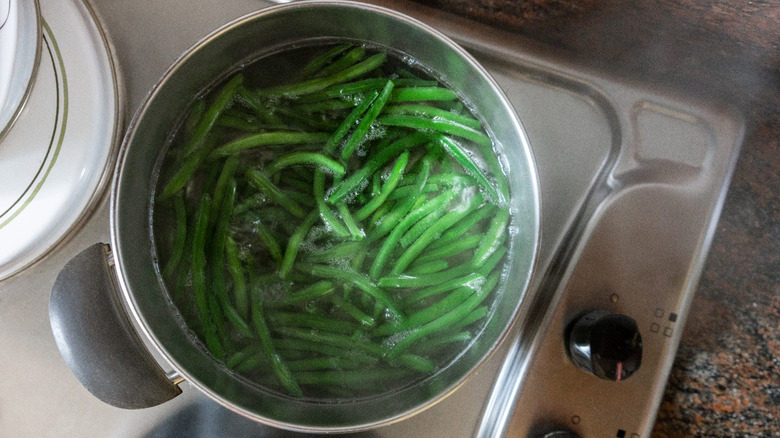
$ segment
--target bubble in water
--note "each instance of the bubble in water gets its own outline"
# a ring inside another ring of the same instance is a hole
[[[485,283],[486,279],[485,277],[480,276],[472,280],[465,283],[464,282],[464,286],[469,288],[473,290],[477,290],[481,288],[484,283]]]

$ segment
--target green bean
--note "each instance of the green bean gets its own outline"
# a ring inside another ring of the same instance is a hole
[[[213,325],[216,336],[222,346],[222,350],[220,351],[218,356],[214,355],[217,359],[224,360],[224,355],[226,351],[232,351],[232,342],[228,335],[227,324],[221,301],[221,296],[217,295],[223,291],[216,291],[213,283],[212,282],[210,292],[207,296],[207,302],[210,314],[210,320]]]
[[[261,146],[278,145],[287,145],[317,143],[322,143],[328,140],[331,134],[324,132],[312,132],[280,131],[264,132],[251,135],[234,140],[223,145],[211,151],[209,158],[214,159],[239,153],[248,149],[256,148]]]
[[[272,370],[284,389],[294,396],[302,397],[303,393],[297,382],[285,364],[283,360],[276,351],[271,336],[269,329],[263,315],[263,311],[260,294],[254,293],[252,299],[252,321],[261,345],[263,349],[270,361]]]
[[[262,352],[256,344],[250,344],[237,352],[228,357],[225,364],[228,368],[233,369],[248,358]]]
[[[251,109],[246,106],[242,105],[232,105],[224,110],[221,115],[221,117],[230,117],[240,119],[247,122],[256,123],[260,123],[258,116],[247,111],[247,110]],[[240,97],[240,89],[244,87],[240,87],[237,91],[238,96],[235,100],[241,101]]]
[[[388,296],[368,278],[360,274],[333,267],[321,265],[305,265],[301,264],[300,268],[305,271],[316,277],[321,277],[339,280],[352,285],[360,289],[371,296],[383,305],[398,319],[402,319],[403,315],[398,309],[395,302]]]
[[[206,267],[205,248],[208,231],[209,215],[211,199],[207,193],[202,199],[198,211],[195,232],[193,240],[192,267],[192,288],[198,315],[202,326],[207,348],[216,357],[222,357],[223,353],[222,345],[217,336],[214,325],[211,322],[207,293]]]
[[[355,369],[363,366],[360,362],[346,358],[340,357],[332,357],[328,356],[324,357],[320,356],[296,360],[287,362],[288,369],[293,372],[323,370],[333,369],[337,370],[350,369]],[[305,383],[305,377],[303,383]]]
[[[390,160],[398,155],[405,150],[412,148],[428,141],[428,137],[424,134],[420,133],[414,133],[398,140],[383,148],[372,157],[368,159],[365,165],[360,169],[354,172],[336,186],[334,192],[327,198],[332,205],[342,200],[370,177]]]
[[[199,123],[205,112],[206,108],[206,102],[202,99],[197,99],[193,105],[193,107],[188,114],[184,124],[182,133],[184,138],[191,138],[196,130]]]
[[[426,263],[451,257],[463,251],[477,247],[484,237],[478,234],[474,234],[454,241],[446,245],[433,248],[433,244],[429,245],[429,250],[421,254],[416,261],[420,263]]]
[[[290,130],[290,124],[280,118],[276,111],[267,111],[267,104],[258,96],[254,92],[243,86],[238,88],[237,92],[241,100],[258,118],[268,129],[279,129]]]
[[[470,263],[465,263],[448,269],[434,273],[423,275],[414,276],[405,274],[384,276],[378,279],[377,286],[385,288],[391,287],[398,288],[419,288],[437,285],[455,278],[474,272],[474,270]]]
[[[332,260],[349,258],[353,257],[357,251],[364,246],[359,241],[348,241],[343,243],[337,244],[331,247],[307,254],[304,258],[308,261],[330,261]]]
[[[457,287],[443,298],[419,311],[411,314],[405,321],[388,323],[376,328],[371,334],[375,336],[387,336],[396,333],[412,330],[436,319],[442,316],[467,299],[477,288],[482,286],[485,281],[484,277],[478,276],[482,280],[477,287],[465,286]]]
[[[470,331],[461,331],[451,334],[437,337],[437,338],[427,340],[425,343],[424,350],[427,351],[429,350],[445,344],[449,344],[459,342],[465,342],[469,341],[474,337]]]
[[[482,125],[480,121],[472,117],[458,114],[429,105],[413,104],[406,104],[402,105],[392,105],[385,108],[384,114],[401,114],[423,116],[434,118],[436,117],[446,119],[459,124],[475,129],[480,129]]]
[[[350,236],[350,230],[345,227],[339,220],[326,204],[325,199],[324,183],[325,175],[320,169],[314,171],[313,194],[319,213],[323,221],[336,236],[343,238]]]
[[[259,132],[263,127],[257,119],[253,120],[232,115],[222,114],[217,122],[218,126],[246,132]]]
[[[498,263],[502,258],[508,250],[505,246],[499,246],[491,255],[487,257],[481,265],[476,265],[472,260],[471,264],[477,272],[486,275],[494,270]]]
[[[446,88],[438,87],[432,86],[434,87],[408,87],[396,89],[391,97],[390,102],[431,101],[453,100],[458,98],[456,93]]]
[[[405,250],[397,260],[390,272],[392,275],[401,273],[430,243],[448,229],[452,225],[478,208],[482,201],[482,196],[478,193],[470,197],[462,204],[458,206],[446,214],[425,230],[419,238]]]
[[[378,223],[396,206],[396,202],[389,199],[395,192],[395,189],[389,193],[386,200],[382,203],[380,207],[375,210],[371,216],[370,222],[368,228],[369,233],[373,230]]]
[[[488,306],[480,306],[470,312],[464,317],[449,326],[449,331],[455,331],[460,330],[465,327],[484,318],[489,314],[490,310]]]
[[[315,102],[330,99],[338,99],[350,101],[364,93],[380,89],[386,85],[388,78],[367,78],[330,86],[320,91],[309,94],[304,96],[300,96],[299,100],[305,102]],[[393,81],[396,87],[435,87],[438,82],[419,79],[408,79],[402,78],[398,79],[394,78]]]
[[[221,114],[229,105],[233,99],[239,87],[242,85],[244,78],[242,74],[236,74],[228,81],[206,111],[196,126],[192,135],[184,149],[184,156],[187,156],[199,149]]]
[[[430,154],[426,154],[420,161],[421,171],[416,177],[416,182],[407,198],[379,220],[375,221],[376,225],[368,237],[370,242],[376,240],[388,233],[413,209],[418,202],[424,200],[423,194],[430,174],[433,158]]]
[[[369,198],[372,199],[380,194],[381,190],[382,180],[383,176],[379,173],[375,173],[372,178],[372,187],[371,192],[369,197],[366,197],[359,202],[363,203],[363,204],[367,203]]]
[[[481,266],[475,266],[470,262],[465,263],[443,271],[425,275],[414,276],[408,275],[391,275],[379,278],[376,284],[380,287],[385,288],[391,287],[396,288],[420,288],[434,286],[453,279],[470,274],[475,272],[484,276],[490,274],[506,252],[508,250],[504,247],[499,247],[494,253],[489,256]]]
[[[210,217],[216,217],[213,226],[213,230],[209,239],[211,255],[209,260],[211,268],[210,272],[211,286],[211,296],[215,297],[210,303],[212,314],[212,323],[225,344],[229,343],[225,318],[241,333],[251,336],[248,326],[240,317],[230,303],[224,272],[225,268],[225,248],[228,236],[228,228],[236,195],[236,182],[231,176],[227,183],[227,187],[220,187],[220,180],[215,185],[214,198],[223,198],[218,205],[212,200]],[[220,176],[225,174],[224,168]]]
[[[253,354],[243,357],[241,361],[232,368],[236,373],[246,373],[252,371],[269,369],[268,368],[270,364],[268,356],[261,351],[258,351]],[[269,385],[273,385],[274,382],[264,377],[263,382]]]
[[[211,134],[207,137],[206,144],[193,153],[186,157],[177,170],[170,179],[163,189],[158,199],[165,200],[186,186],[196,172],[209,154],[211,148],[217,141],[216,135]]]
[[[466,287],[474,289],[480,286],[484,281],[484,276],[479,273],[472,273],[465,276],[453,279],[434,286],[431,286],[424,288],[418,290],[404,301],[406,305],[417,302],[429,297],[461,287]]]
[[[499,211],[497,216],[491,223],[489,228],[484,234],[483,238],[474,254],[472,264],[478,266],[484,263],[487,258],[499,248],[503,241],[503,237],[506,232],[509,221],[509,208],[504,208]]]
[[[329,332],[351,334],[357,327],[352,323],[345,320],[341,320],[329,317],[317,315],[306,314],[298,312],[270,312],[267,317],[267,320],[274,325],[280,325],[302,327],[323,330]]]
[[[476,164],[464,150],[452,139],[444,135],[439,134],[434,137],[440,146],[456,161],[465,168],[468,173],[472,175],[487,192],[490,198],[498,202],[502,202],[505,200],[500,198],[496,190]]]
[[[468,175],[444,172],[432,176],[430,180],[434,184],[438,183],[450,187],[457,186],[461,187],[465,187],[479,184],[475,178]]]
[[[372,278],[378,278],[382,271],[386,262],[390,255],[395,245],[406,230],[423,217],[442,206],[446,206],[456,195],[453,191],[447,191],[412,211],[397,225],[393,229],[383,243],[374,261],[370,270],[370,274]]]
[[[163,278],[167,278],[175,272],[182,257],[186,243],[187,237],[187,215],[184,197],[178,196],[173,198],[173,205],[175,217],[176,231],[172,251],[161,273]]]
[[[324,67],[315,74],[316,77],[328,76],[336,73],[360,61],[365,57],[366,49],[363,47],[358,46],[350,50],[339,59]]]
[[[330,297],[334,304],[358,322],[364,327],[371,327],[375,325],[375,319],[364,312],[348,301],[336,295]]]
[[[413,276],[424,275],[442,271],[449,268],[449,263],[445,260],[441,259],[437,259],[414,265],[409,269],[409,274]]]
[[[318,339],[314,340],[308,339],[299,339],[291,337],[280,338],[274,339],[274,344],[278,350],[295,350],[313,353],[318,353],[333,357],[343,357],[360,363],[369,365],[377,363],[380,356],[376,354],[371,355],[361,351],[357,351],[351,348],[351,345],[336,346],[325,343]]]
[[[299,303],[320,297],[331,293],[335,290],[335,286],[331,281],[321,280],[305,288],[296,291],[288,295],[285,301],[286,304],[294,304]]]
[[[410,185],[408,186],[397,187],[388,197],[389,200],[396,200],[408,197],[417,192],[417,188]],[[428,183],[423,186],[421,192],[427,193],[439,191],[440,188],[439,185],[432,183]]]
[[[435,365],[430,359],[420,356],[412,354],[403,354],[389,359],[392,364],[400,365],[415,371],[423,373],[430,373],[435,369]]]
[[[247,338],[252,338],[254,335],[249,325],[244,318],[244,317],[239,314],[237,309],[228,302],[222,302],[221,306],[223,314],[239,334]]]
[[[322,167],[337,175],[343,175],[345,172],[344,166],[337,162],[320,153],[308,152],[292,152],[292,153],[281,156],[269,164],[266,168],[266,172],[270,175],[275,174],[285,167],[291,166],[304,163],[309,164],[314,164]]]
[[[339,333],[328,332],[311,330],[298,327],[282,326],[274,326],[273,330],[285,338],[292,338],[328,345],[333,347],[342,348],[377,357],[383,357],[388,349],[379,344],[371,342],[355,340],[351,336]]]
[[[340,156],[342,162],[347,162],[358,145],[363,142],[372,124],[377,118],[388,100],[395,84],[389,79],[379,95],[373,102],[343,147]]]
[[[289,238],[282,262],[279,271],[279,275],[281,278],[285,278],[292,268],[301,244],[316,220],[319,216],[318,211],[312,210],[308,215],[303,222]]]
[[[210,239],[212,253],[211,258],[212,265],[214,268],[214,276],[218,276],[220,281],[224,284],[223,272],[225,248],[228,235],[228,228],[236,195],[236,181],[231,178],[223,194],[219,192],[219,186],[215,191],[215,199],[219,193],[224,199],[219,206],[216,202],[212,201],[210,216],[216,216],[213,232]]]
[[[355,124],[363,113],[365,113],[379,95],[378,91],[374,90],[358,105],[347,115],[339,126],[328,139],[323,147],[323,151],[327,154],[333,153],[341,140]]]
[[[360,240],[364,238],[365,234],[363,230],[358,226],[349,209],[345,202],[341,201],[336,203],[336,207],[342,219],[350,233],[352,238],[356,240]]]
[[[364,102],[368,97],[361,96],[351,100],[341,99],[336,99],[324,100],[308,103],[295,103],[294,110],[314,115],[326,112],[340,111],[342,110],[353,109]]]
[[[305,78],[313,75],[332,61],[335,57],[354,46],[350,43],[344,43],[335,46],[313,58],[301,69],[301,76]]]
[[[421,219],[416,223],[400,237],[399,242],[403,248],[407,248],[414,242],[432,225],[444,215],[448,205],[442,205],[441,207],[431,212]]]
[[[269,180],[262,172],[252,169],[247,169],[246,175],[251,183],[255,185],[260,190],[265,192],[275,202],[282,207],[292,215],[299,218],[304,218],[307,214],[299,204],[284,195],[284,193]]]
[[[238,254],[238,245],[232,237],[228,235],[225,247],[226,252],[227,264],[232,280],[232,284],[233,298],[236,306],[236,310],[244,320],[248,320],[249,314],[249,298],[244,271],[241,261]]]
[[[234,177],[239,165],[239,161],[237,157],[229,157],[223,165],[215,186],[212,204],[212,216],[214,223],[219,216],[219,212],[223,207],[223,199],[226,195],[231,183],[235,184]],[[231,212],[233,207],[231,203]]]
[[[273,329],[284,336],[339,348],[343,348],[372,355],[378,357],[384,357],[388,352],[387,348],[381,345],[369,342],[357,341],[351,337],[342,334],[317,331],[304,330],[294,327],[284,327],[280,326]],[[392,358],[395,363],[414,370],[424,372],[429,372],[433,370],[434,366],[429,360],[416,355],[408,354],[397,354]],[[364,373],[372,370],[360,370]]]
[[[418,129],[428,129],[447,134],[456,135],[482,145],[491,145],[492,141],[487,135],[478,130],[447,119],[432,117],[434,118],[404,114],[387,114],[376,119],[380,123],[386,125]]]
[[[271,257],[276,263],[281,264],[283,257],[281,247],[268,228],[261,222],[257,222],[254,226],[255,226],[257,236],[259,237],[261,241],[266,247]]]
[[[497,282],[497,275],[492,275],[493,278],[485,282],[484,287],[479,288],[465,300],[444,314],[429,322],[415,328],[407,332],[402,339],[393,346],[387,355],[391,359],[403,353],[409,346],[422,338],[441,331],[454,324],[459,320],[465,318],[472,311],[480,305],[492,290],[491,286]]]
[[[341,71],[328,76],[304,81],[292,84],[273,87],[258,91],[259,96],[271,96],[278,95],[287,97],[291,97],[316,92],[338,83],[346,82],[361,76],[377,68],[383,64],[386,58],[386,54],[379,53]]]
[[[493,204],[487,204],[475,212],[454,225],[451,229],[444,233],[442,235],[436,242],[432,243],[430,249],[436,249],[449,244],[455,240],[460,239],[463,235],[474,227],[478,223],[487,218],[493,218],[497,207]]]
[[[368,217],[373,212],[383,204],[391,192],[394,190],[402,176],[405,168],[408,163],[410,154],[408,150],[405,150],[399,157],[391,171],[390,175],[381,188],[378,195],[372,197],[372,199],[357,211],[354,215],[356,220],[361,221]]]

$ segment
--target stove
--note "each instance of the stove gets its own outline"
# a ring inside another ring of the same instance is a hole
[[[631,81],[569,63],[563,55],[518,36],[402,0],[371,0],[375,3],[411,15],[451,36],[481,61],[504,89],[526,129],[538,167],[542,197],[542,238],[536,275],[532,282],[533,303],[524,308],[506,343],[463,386],[435,406],[407,420],[351,437],[649,437],[741,143],[743,123],[739,115],[725,108],[672,91]],[[98,199],[88,215],[34,263],[0,282],[0,368],[6,377],[0,383],[0,429],[12,436],[42,436],[116,437],[299,436],[256,424],[221,407],[183,382],[184,394],[161,406],[140,410],[122,410],[103,404],[81,387],[59,355],[48,323],[48,294],[58,272],[70,258],[93,243],[110,241],[105,188],[94,184]],[[110,54],[118,67],[117,83],[124,106],[131,114],[167,67],[190,46],[223,23],[273,3],[258,0],[129,2],[121,0],[62,0],[80,10],[106,33],[106,45],[93,45],[92,50]],[[116,140],[109,137],[101,145],[105,161],[110,161]],[[609,362],[609,355],[629,343],[628,359]],[[43,18],[54,17],[53,0],[40,0]],[[49,31],[67,33],[67,25]]]

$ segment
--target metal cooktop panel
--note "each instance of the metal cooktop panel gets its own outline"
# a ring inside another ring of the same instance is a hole
[[[557,428],[567,428],[586,436],[646,436],[650,430],[714,225],[741,137],[741,123],[732,115],[686,98],[580,69],[555,54],[519,37],[401,0],[370,1],[399,10],[432,25],[460,42],[486,66],[507,93],[525,126],[538,164],[542,197],[542,241],[534,305],[525,310],[507,343],[464,385],[440,403],[411,418],[355,437],[410,437],[535,436]],[[0,368],[8,378],[0,380],[0,429],[11,436],[150,437],[283,437],[300,435],[268,428],[227,411],[184,383],[184,394],[159,407],[130,412],[105,405],[82,388],[60,357],[48,324],[48,295],[57,272],[74,254],[97,241],[108,242],[108,215],[105,202],[77,235],[41,262],[0,284]],[[254,0],[129,2],[122,0],[89,0],[111,41],[125,80],[128,113],[132,113],[161,74],[185,49],[225,22],[272,3]],[[632,315],[638,322],[646,341],[644,365],[633,379],[618,383],[601,381],[576,369],[563,349],[563,330],[575,314],[592,306]],[[656,272],[674,272],[671,278]]]

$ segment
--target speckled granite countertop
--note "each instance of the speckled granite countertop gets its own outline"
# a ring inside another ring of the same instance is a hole
[[[565,52],[589,66],[663,85],[684,88],[686,92],[729,103],[742,110],[747,122],[744,144],[699,287],[657,419],[653,437],[761,437],[780,436],[780,0],[733,2],[726,0],[639,0],[631,2],[612,0],[416,0],[421,3],[520,33]]]

